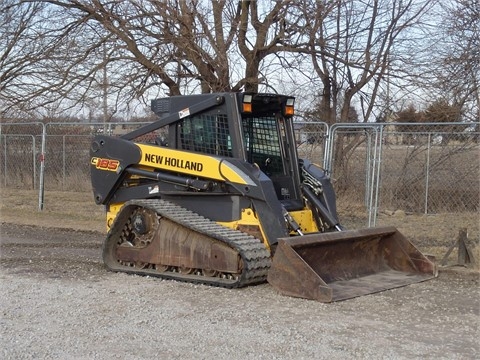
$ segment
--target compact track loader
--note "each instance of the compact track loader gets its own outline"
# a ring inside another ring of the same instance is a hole
[[[346,299],[429,279],[436,275],[435,266],[394,228],[371,228],[349,231],[343,229],[338,219],[334,192],[328,176],[320,167],[305,159],[298,159],[293,124],[294,98],[290,96],[254,93],[219,93],[164,98],[152,101],[152,110],[159,116],[159,120],[119,137],[97,135],[91,146],[91,176],[95,201],[106,206],[108,234],[104,244],[103,259],[110,270],[234,288],[267,281],[283,294],[326,302]]]

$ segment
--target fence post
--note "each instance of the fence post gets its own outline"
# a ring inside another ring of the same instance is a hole
[[[1,139],[3,138],[4,142],[4,169],[3,173],[4,179],[4,185],[6,188],[7,184],[7,141],[6,134],[4,137],[0,136],[0,140]],[[1,130],[1,125],[0,128]]]
[[[327,123],[326,125],[326,129],[324,145],[323,152],[323,167],[325,171],[327,174],[331,174],[330,169],[331,171],[330,164],[330,154],[329,149],[331,141],[331,132],[330,127]]]
[[[369,214],[368,219],[368,227],[375,226],[376,222],[378,202],[379,190],[380,168],[380,164],[379,157],[381,156],[382,132],[382,128],[380,125],[380,132],[377,126],[372,126],[372,128],[375,132],[375,135],[373,163],[371,169],[371,180],[370,184],[367,184],[366,192],[370,192],[370,196],[369,200],[368,209]]]
[[[365,167],[365,181],[367,185],[371,184],[371,173],[370,168],[371,170],[372,154],[372,143],[371,134],[368,133],[365,128],[366,138],[366,146]],[[364,206],[367,207],[369,206],[369,196],[370,190],[369,192],[368,188],[364,195]]]
[[[428,214],[428,202],[429,186],[429,182],[430,162],[431,140],[431,134],[429,131],[427,139],[427,152],[426,156],[427,156],[426,162],[425,179],[425,195],[424,210],[424,214]]]
[[[33,190],[36,190],[36,152],[35,147],[36,149],[36,143],[35,136],[33,135],[31,135],[32,141],[32,162],[33,168],[32,166],[33,171],[32,178],[32,184]]]
[[[42,139],[41,144],[40,165],[39,190],[39,196],[38,200],[39,204],[39,211],[42,211],[44,207],[44,186],[45,168],[45,164],[46,132],[46,127],[44,123],[41,123],[42,127]]]
[[[62,190],[65,190],[66,184],[66,135],[63,135],[62,138]]]
[[[373,224],[369,223],[369,227],[372,226],[376,226],[377,214],[378,214],[379,194],[381,178],[381,168],[383,153],[383,134],[384,126],[380,124],[380,131],[376,133],[378,141],[378,153],[376,159],[376,164],[373,164],[376,166],[377,170],[375,182],[375,193],[373,209]]]

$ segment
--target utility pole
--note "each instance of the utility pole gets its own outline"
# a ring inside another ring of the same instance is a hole
[[[103,46],[103,79],[102,83],[103,99],[103,115],[104,131],[104,135],[107,131],[106,124],[108,121],[108,101],[107,97],[108,93],[108,86],[107,65],[107,53],[106,44],[104,41]]]

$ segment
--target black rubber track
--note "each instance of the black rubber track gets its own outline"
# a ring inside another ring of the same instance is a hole
[[[141,275],[145,275],[187,282],[230,288],[235,288],[265,282],[271,263],[270,253],[259,239],[240,231],[231,229],[203,217],[196,213],[164,200],[158,199],[148,200],[133,200],[126,202],[118,214],[104,243],[103,254],[105,265],[111,270]],[[133,211],[139,208],[143,208],[155,212],[160,218],[164,217],[195,232],[226,244],[237,251],[243,262],[243,272],[235,278],[211,277],[198,274],[184,274],[168,270],[162,272],[149,268],[137,268],[121,264],[114,257],[114,249],[116,245],[122,242],[122,238],[129,230],[128,222]]]

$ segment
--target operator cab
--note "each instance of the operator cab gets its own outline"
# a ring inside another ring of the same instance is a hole
[[[168,147],[221,157],[241,159],[257,166],[272,181],[278,199],[288,211],[304,209],[300,186],[300,175],[293,128],[294,102],[295,98],[283,95],[255,93],[222,93],[220,94],[209,94],[178,96],[160,99],[152,101],[152,110],[163,118],[169,125]],[[194,111],[196,106],[209,102],[215,98],[224,99],[202,111]],[[179,113],[180,120],[168,121],[169,117]]]
[[[297,155],[296,150],[292,119],[294,112],[294,98],[280,95],[266,94],[245,94],[237,94],[240,107],[243,143],[247,162],[257,165],[272,181],[278,198],[288,211],[303,209],[303,203],[300,191],[300,181]]]

